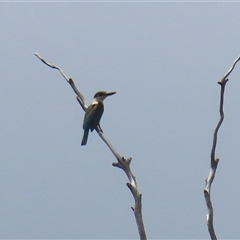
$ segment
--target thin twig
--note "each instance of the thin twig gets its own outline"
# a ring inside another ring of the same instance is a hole
[[[230,69],[218,83],[221,87],[220,98],[220,105],[219,110],[220,114],[220,118],[214,131],[213,138],[213,143],[211,151],[211,159],[210,170],[208,178],[205,180],[205,184],[204,193],[206,204],[208,209],[207,220],[208,229],[210,236],[212,240],[217,240],[217,237],[214,229],[213,222],[213,208],[211,200],[211,193],[210,195],[211,190],[211,186],[215,176],[217,167],[218,166],[219,158],[215,158],[215,155],[217,143],[217,137],[219,129],[224,119],[224,113],[223,109],[224,101],[224,93],[226,84],[228,80],[227,78],[233,70],[236,64],[240,59],[240,55],[234,62]]]
[[[132,172],[130,168],[131,158],[127,158],[127,159],[122,156],[116,151],[112,145],[105,137],[99,126],[94,130],[96,130],[98,134],[101,138],[106,144],[117,160],[117,162],[112,164],[115,167],[117,167],[123,170],[127,176],[129,180],[128,184],[127,185],[131,192],[134,198],[135,202],[135,206],[134,208],[132,207],[135,217],[138,228],[139,234],[141,240],[145,240],[147,239],[144,227],[142,215],[142,206],[141,199],[142,195],[138,191],[136,179]],[[43,62],[43,63],[52,68],[59,70],[61,74],[65,79],[71,86],[73,90],[77,95],[76,99],[79,103],[85,112],[87,108],[86,103],[83,96],[79,91],[75,85],[72,79],[67,77],[61,69],[61,68],[49,63],[45,60],[37,53],[34,54]]]
[[[37,53],[35,53],[35,57],[36,55],[43,63],[52,68],[55,69],[59,70],[59,71],[61,74],[70,85],[71,86],[73,90],[76,94],[79,100],[79,102],[84,111],[87,109],[87,106],[83,96],[78,90],[72,78],[68,78],[64,73],[61,68],[55,65],[49,63],[44,59]]]

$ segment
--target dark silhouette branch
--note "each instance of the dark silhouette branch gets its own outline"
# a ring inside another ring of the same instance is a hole
[[[220,118],[214,131],[213,138],[213,143],[211,151],[211,155],[210,172],[208,177],[205,181],[204,195],[205,197],[206,204],[208,209],[207,220],[208,229],[211,239],[216,240],[217,238],[214,228],[213,223],[213,207],[212,205],[210,191],[211,193],[211,186],[215,176],[217,167],[218,166],[219,158],[215,158],[215,154],[216,150],[218,133],[220,127],[224,119],[224,113],[223,109],[224,101],[224,93],[226,84],[228,80],[227,78],[233,70],[236,64],[240,59],[240,55],[234,62],[230,69],[218,83],[221,87],[220,98],[220,105],[219,110],[220,114]]]
[[[134,213],[138,228],[139,234],[141,240],[145,240],[147,239],[144,227],[142,215],[142,210],[141,195],[138,190],[137,185],[136,179],[132,172],[130,168],[131,158],[127,158],[127,159],[120,155],[114,148],[111,143],[107,140],[103,134],[103,132],[100,127],[99,125],[95,130],[96,130],[101,139],[106,143],[110,150],[116,158],[117,162],[113,163],[112,165],[119,168],[123,170],[127,176],[129,180],[128,184],[127,185],[131,192],[134,198],[135,202],[135,208],[131,207]],[[61,69],[61,68],[49,63],[45,60],[37,53],[34,54],[43,62],[43,63],[52,68],[55,69],[59,70],[61,74],[70,85],[77,96],[76,95],[77,100],[84,111],[86,111],[87,107],[86,103],[83,96],[79,91],[75,85],[73,80],[72,79],[67,77]]]

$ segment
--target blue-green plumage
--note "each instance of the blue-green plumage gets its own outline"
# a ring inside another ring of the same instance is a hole
[[[99,124],[101,118],[104,111],[104,109],[103,100],[108,96],[115,94],[117,92],[110,92],[108,93],[104,91],[98,91],[94,96],[93,102],[92,103],[87,109],[85,113],[83,125],[84,133],[81,145],[86,145],[88,137],[89,131],[89,130],[93,131]]]

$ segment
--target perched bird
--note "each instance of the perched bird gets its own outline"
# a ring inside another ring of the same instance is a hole
[[[83,125],[84,133],[81,145],[86,145],[88,137],[89,131],[90,130],[92,131],[98,126],[104,110],[104,106],[103,101],[106,97],[110,96],[116,93],[117,92],[113,92],[99,91],[94,96],[94,98],[91,104],[87,109],[85,113]]]

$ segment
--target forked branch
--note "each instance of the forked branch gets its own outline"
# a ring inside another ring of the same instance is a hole
[[[138,190],[137,185],[136,179],[132,172],[130,168],[131,158],[127,158],[127,159],[120,155],[114,148],[111,143],[107,140],[103,134],[103,133],[99,127],[98,127],[94,130],[96,130],[98,134],[101,138],[106,144],[117,159],[117,162],[112,164],[115,167],[121,168],[125,173],[130,181],[127,184],[127,185],[133,195],[135,201],[135,205],[134,209],[132,206],[132,209],[134,213],[138,228],[139,234],[141,240],[147,240],[142,217],[142,212],[141,195]],[[73,80],[72,79],[67,77],[61,69],[61,68],[49,63],[45,60],[37,53],[35,53],[35,57],[36,56],[45,64],[50,67],[54,69],[57,69],[65,79],[70,85],[77,96],[76,97],[83,110],[86,111],[87,107],[86,103],[83,96],[80,92],[75,85]]]
[[[240,59],[240,55],[234,62],[230,69],[218,83],[221,87],[220,96],[220,105],[219,110],[220,114],[220,118],[214,131],[213,138],[213,143],[211,151],[211,155],[210,170],[209,175],[205,182],[204,194],[207,207],[208,208],[207,221],[208,230],[211,238],[212,239],[216,240],[217,238],[214,228],[213,223],[213,208],[211,200],[211,193],[210,195],[211,190],[211,186],[214,179],[219,160],[218,158],[215,158],[215,154],[216,150],[218,133],[220,127],[224,119],[224,113],[223,109],[224,101],[224,93],[226,84],[228,80],[228,77],[235,67],[237,63]]]

